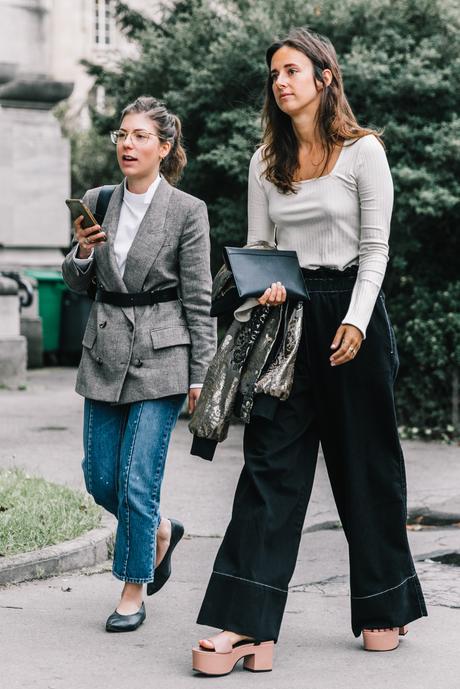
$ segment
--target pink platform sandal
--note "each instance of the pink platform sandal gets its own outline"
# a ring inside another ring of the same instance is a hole
[[[403,627],[386,629],[362,629],[363,641],[363,646],[366,651],[390,651],[396,649],[399,645],[399,637],[407,635],[408,627],[404,625]]]
[[[207,649],[201,646],[192,649],[192,662],[194,670],[203,674],[216,676],[229,674],[240,659],[244,657],[244,669],[254,672],[266,672],[272,670],[274,646],[274,641],[259,642],[252,640],[243,640],[232,645],[229,638],[216,636],[209,638],[215,649]]]

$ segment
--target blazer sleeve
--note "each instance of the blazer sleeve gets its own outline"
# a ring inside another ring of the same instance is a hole
[[[216,320],[210,316],[212,280],[210,266],[210,248],[209,225],[207,210],[205,203],[200,201],[190,209],[181,235],[179,247],[179,272],[182,302],[184,307],[185,315],[191,338],[190,369],[190,385],[204,383],[207,370],[216,350]]]
[[[74,260],[78,247],[78,243],[74,242],[70,250],[63,261],[61,268],[63,277],[65,282],[70,289],[79,293],[86,293],[95,274],[96,264],[96,257],[94,256],[89,263],[89,265],[84,266],[78,266]],[[88,206],[93,213],[97,201],[98,189],[86,192],[82,200],[84,204]]]

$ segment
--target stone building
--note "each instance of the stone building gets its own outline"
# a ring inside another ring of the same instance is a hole
[[[101,89],[93,90],[93,80],[86,72],[80,61],[84,59],[100,64],[109,64],[120,56],[133,54],[133,48],[118,29],[114,20],[113,12],[114,0],[47,0],[46,4],[50,5],[49,14],[50,27],[49,36],[49,49],[50,71],[54,78],[60,80],[71,80],[74,84],[74,89],[69,101],[69,117],[74,125],[85,126],[89,124],[87,106],[88,98],[102,109],[104,104],[104,96]],[[128,0],[127,4],[149,16],[154,16],[159,4],[159,0]]]
[[[61,260],[61,249],[67,245],[69,233],[68,211],[63,202],[70,192],[70,149],[52,109],[59,101],[68,100],[67,116],[74,126],[85,126],[87,122],[87,99],[94,98],[103,106],[103,92],[94,93],[93,82],[80,62],[83,58],[98,63],[108,63],[133,48],[116,26],[113,15],[113,0],[0,0],[0,126],[5,134],[0,169],[0,267],[57,266]],[[158,6],[158,0],[131,0],[130,5],[152,16]]]
[[[103,108],[104,93],[94,91],[93,82],[80,63],[82,59],[108,64],[122,54],[129,55],[132,47],[116,26],[113,15],[114,0],[0,0],[0,128],[3,133],[0,166],[0,271],[24,271],[31,268],[59,269],[62,259],[62,250],[68,246],[70,225],[69,214],[63,200],[70,195],[70,146],[54,113],[56,104],[66,102],[66,121],[76,128],[88,125],[87,102],[90,97]],[[20,386],[24,379],[26,350],[25,339],[19,331],[19,302],[15,283],[0,276],[0,385]],[[37,352],[41,346],[41,320],[36,299],[29,313],[22,312],[20,330],[27,335],[30,365],[33,341],[38,341]],[[129,6],[153,16],[158,5],[158,0],[129,0]]]

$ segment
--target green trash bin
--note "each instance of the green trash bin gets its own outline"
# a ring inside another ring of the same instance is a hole
[[[63,293],[67,288],[65,284],[60,271],[48,269],[29,269],[24,273],[36,279],[38,284],[39,314],[42,320],[43,336],[43,353],[58,352],[60,343],[60,330],[61,308]]]

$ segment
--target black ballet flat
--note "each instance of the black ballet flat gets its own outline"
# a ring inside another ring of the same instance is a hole
[[[115,610],[108,618],[106,624],[106,632],[128,632],[136,630],[144,621],[146,618],[145,606],[143,602],[137,613],[126,615],[122,615]]]
[[[161,562],[154,572],[154,581],[147,584],[147,595],[152,595],[161,589],[170,577],[171,573],[171,557],[174,549],[183,536],[184,534],[184,526],[179,522],[173,519],[170,519],[171,525],[171,538],[169,546]]]

